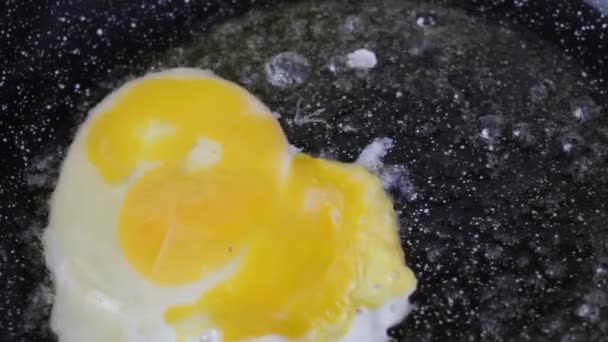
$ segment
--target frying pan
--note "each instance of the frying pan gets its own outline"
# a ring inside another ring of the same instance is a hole
[[[281,121],[291,141],[306,152],[352,162],[372,139],[389,137],[396,142],[383,161],[397,175],[387,184],[400,217],[402,243],[420,285],[413,299],[418,309],[389,333],[398,341],[608,341],[608,101],[606,95],[608,75],[608,0],[315,1],[61,1],[8,1],[0,5],[0,302],[0,341],[48,342],[56,340],[48,326],[53,284],[44,264],[39,237],[46,224],[47,203],[62,157],[87,110],[122,81],[150,70],[178,65],[212,68],[221,75],[245,85],[281,115]],[[303,77],[281,88],[269,84],[263,65],[285,50],[296,53],[307,61],[286,60],[287,72]],[[364,46],[378,55],[378,65],[369,72],[355,72],[342,65],[345,53]]]

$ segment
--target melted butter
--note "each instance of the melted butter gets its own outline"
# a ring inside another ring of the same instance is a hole
[[[182,337],[197,329],[217,328],[226,342],[275,334],[290,338],[309,336],[316,342],[333,342],[345,332],[358,307],[377,308],[389,299],[408,293],[415,285],[413,274],[406,268],[397,233],[396,220],[392,205],[378,179],[360,167],[311,157],[301,153],[289,158],[287,142],[277,120],[247,92],[228,82],[210,77],[177,79],[167,76],[139,80],[119,97],[114,105],[96,118],[87,136],[87,155],[108,184],[121,184],[144,162],[156,162],[156,166],[147,171],[131,185],[123,202],[117,230],[122,251],[133,268],[149,281],[162,286],[175,286],[200,279],[225,266],[240,254],[244,258],[234,273],[200,296],[199,301],[167,308],[165,319]]]

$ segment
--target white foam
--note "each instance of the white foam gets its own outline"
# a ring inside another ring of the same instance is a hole
[[[270,58],[270,60],[265,64],[264,69],[267,81],[274,86],[281,88],[286,88],[299,85],[305,82],[309,72],[310,62],[303,56],[297,53],[288,51],[286,52],[280,53]]]
[[[371,171],[377,173],[382,166],[382,160],[393,146],[394,143],[392,139],[386,137],[382,138],[378,138],[373,141],[367,146],[363,149],[358,158],[356,162]]]
[[[367,49],[358,49],[347,55],[348,60],[347,64],[350,68],[361,69],[370,69],[374,68],[377,64],[377,58],[374,52]]]
[[[385,165],[380,172],[379,175],[385,188],[394,190],[409,200],[414,200],[418,197],[416,191],[410,176],[409,170],[405,167],[400,165]]]

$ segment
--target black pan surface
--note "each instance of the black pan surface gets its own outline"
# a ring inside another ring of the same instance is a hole
[[[208,68],[247,87],[281,115],[281,122],[293,144],[310,153],[352,162],[370,141],[387,136],[396,141],[385,160],[385,170],[397,176],[390,187],[400,218],[403,245],[420,284],[414,299],[418,309],[390,333],[399,341],[605,341],[608,337],[608,91],[608,17],[608,3],[602,0],[570,1],[475,0],[467,1],[182,1],[51,1],[6,1],[0,15],[0,232],[0,341],[46,342],[55,340],[47,325],[52,301],[52,283],[44,265],[39,238],[46,224],[47,202],[62,158],[85,111],[123,81],[147,71],[176,66]],[[380,64],[369,72],[356,72],[344,67],[344,54],[362,46],[376,52]],[[293,82],[272,86],[263,66],[274,60]]]

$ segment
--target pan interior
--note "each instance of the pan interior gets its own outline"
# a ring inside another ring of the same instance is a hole
[[[81,109],[69,109],[83,114],[101,95],[121,84],[134,73],[183,66],[211,69],[221,76],[240,83],[263,100],[275,112],[292,143],[310,154],[354,162],[367,145],[386,142],[386,154],[375,167],[389,188],[399,213],[403,246],[420,284],[414,299],[418,309],[390,332],[398,341],[465,340],[599,341],[608,332],[608,209],[608,131],[606,90],[594,75],[557,48],[534,34],[475,17],[458,9],[406,0],[349,1],[332,0],[323,2],[300,2],[255,9],[240,18],[229,20],[156,57],[149,63],[134,67],[126,60],[110,73],[119,77],[79,91]],[[14,237],[22,259],[41,275],[43,270],[37,235],[44,227],[44,198],[52,190],[65,145],[59,152],[53,146],[30,159],[25,183],[32,192],[39,222],[16,218],[27,232]],[[27,295],[29,304],[19,313],[27,323],[11,334],[16,340],[32,332],[46,331],[40,342],[53,338],[38,322],[46,320],[53,292],[46,282]],[[0,250],[0,262],[14,260],[10,248]],[[55,80],[57,87],[77,86]],[[364,57],[355,62],[352,52]]]

